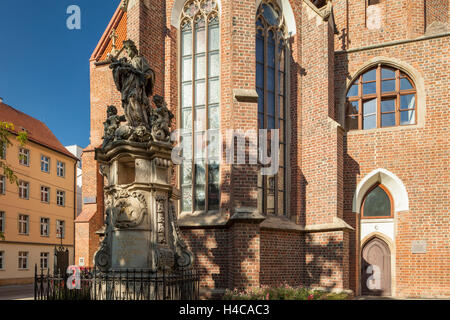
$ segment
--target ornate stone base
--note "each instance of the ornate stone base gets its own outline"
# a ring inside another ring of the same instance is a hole
[[[156,271],[161,270],[167,271],[190,267],[192,263],[192,255],[180,237],[173,205],[171,201],[172,189],[170,183],[171,145],[157,142],[139,143],[132,143],[123,141],[115,143],[107,149],[96,149],[96,160],[100,162],[101,172],[107,180],[105,191],[105,237],[94,259],[95,265],[104,271],[114,270],[118,271],[133,268]]]

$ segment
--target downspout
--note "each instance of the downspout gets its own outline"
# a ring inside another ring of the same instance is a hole
[[[76,265],[77,265],[75,259],[76,246],[75,235],[75,221],[77,217],[77,162],[79,161],[75,161],[74,166],[74,206],[73,204],[74,211],[73,230],[73,264]]]

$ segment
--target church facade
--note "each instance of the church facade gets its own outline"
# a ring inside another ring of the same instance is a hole
[[[76,220],[76,261],[90,266],[98,246],[104,217],[103,180],[93,151],[101,145],[107,106],[114,105],[120,110],[121,100],[110,69],[111,57],[121,52],[124,40],[132,39],[155,73],[154,93],[163,96],[175,118],[171,128],[180,132],[173,145],[182,147],[182,163],[173,167],[171,180],[177,191],[174,196],[181,232],[194,256],[196,269],[201,273],[201,285],[204,296],[220,297],[226,289],[247,289],[263,285],[289,284],[337,291],[350,290],[356,295],[378,295],[400,297],[450,297],[450,291],[450,242],[449,99],[450,6],[448,0],[335,0],[331,1],[287,0],[131,0],[121,2],[91,57],[91,124],[90,145],[83,151],[83,210]],[[262,160],[252,161],[262,137],[269,139],[271,159],[278,159],[276,172],[270,172]],[[267,135],[252,140],[252,133],[264,128]],[[231,158],[226,156],[230,150],[236,151]],[[244,161],[239,161],[239,153],[244,153]]]

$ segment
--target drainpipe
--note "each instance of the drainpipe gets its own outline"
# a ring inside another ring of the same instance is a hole
[[[76,244],[75,237],[75,220],[77,217],[77,162],[79,161],[75,161],[74,166],[74,206],[73,204],[74,212],[73,231],[73,264],[76,265],[77,265],[75,259],[75,249]]]

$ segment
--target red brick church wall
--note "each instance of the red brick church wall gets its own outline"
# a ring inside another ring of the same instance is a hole
[[[450,280],[445,271],[450,268],[450,251],[448,247],[450,225],[448,206],[448,199],[450,175],[448,162],[449,144],[448,128],[450,111],[448,106],[449,96],[448,85],[450,81],[448,65],[449,36],[350,52],[340,51],[336,53],[335,73],[336,85],[335,95],[337,114],[342,110],[342,98],[345,94],[347,80],[358,72],[368,61],[382,57],[396,61],[401,65],[410,66],[423,78],[425,92],[418,92],[418,96],[425,95],[426,110],[417,110],[425,113],[424,126],[403,127],[349,132],[345,135],[344,162],[344,202],[345,220],[354,227],[358,228],[358,218],[352,210],[353,198],[357,184],[374,169],[383,168],[395,174],[404,184],[408,193],[410,211],[396,213],[395,258],[396,270],[393,280],[396,288],[393,294],[399,296],[448,296],[450,292]],[[349,50],[356,49],[368,44],[375,44],[403,38],[413,27],[407,24],[398,24],[396,20],[392,19],[389,26],[371,35],[364,41],[360,39],[363,25],[355,25],[350,19]],[[358,291],[360,243],[358,230],[350,235],[350,269],[351,289]],[[402,10],[407,15],[418,15],[419,19],[414,20],[419,24],[424,20],[425,7],[418,8],[416,3]],[[413,240],[426,240],[427,245],[427,254],[412,254],[411,249]],[[337,14],[336,22],[340,31],[347,23],[344,12]],[[352,13],[359,20],[363,13],[360,8]],[[383,37],[385,41],[376,41],[377,37]],[[401,3],[397,4],[393,3],[391,10]],[[445,11],[441,9],[440,14],[445,16]],[[355,8],[356,4],[351,4],[350,8]]]
[[[358,182],[372,170],[382,167],[396,174],[404,183],[409,194],[410,211],[401,213],[397,219],[396,254],[396,295],[449,294],[450,284],[445,270],[449,269],[448,232],[442,232],[448,225],[448,151],[449,139],[445,131],[448,126],[448,71],[445,67],[449,49],[448,37],[375,49],[341,53],[343,43],[349,49],[419,36],[424,34],[424,11],[415,3],[405,0],[383,7],[386,25],[379,31],[365,30],[364,1],[349,1],[348,13],[345,0],[335,0],[334,4],[334,21],[339,32],[346,28],[346,39],[334,34],[332,20],[325,21],[302,1],[290,1],[298,33],[292,38],[291,89],[291,219],[302,228],[321,225],[321,229],[311,232],[265,229],[255,222],[237,221],[226,225],[182,228],[184,238],[194,253],[196,268],[202,273],[201,286],[208,289],[245,288],[261,285],[274,285],[285,282],[291,285],[305,285],[358,291],[360,250],[359,235],[359,221],[352,211],[352,199]],[[347,77],[356,73],[365,62],[379,56],[392,57],[407,62],[424,77],[427,104],[425,126],[417,129],[347,133],[338,125],[341,110],[340,97],[345,94]],[[240,101],[234,98],[234,89],[255,89],[255,0],[223,0],[221,4],[221,134],[228,129],[257,129],[257,103]],[[127,12],[127,31],[157,74],[155,93],[164,95],[170,109],[177,115],[178,99],[178,30],[170,23],[174,1],[157,1],[142,0]],[[106,106],[113,103],[121,113],[120,95],[115,88],[108,65],[96,66],[91,60],[91,143],[83,155],[83,197],[97,197],[97,213],[90,228],[90,255],[98,241],[92,233],[104,218],[101,199],[102,185],[94,159],[93,149],[101,144]],[[228,219],[240,207],[256,207],[256,166],[221,166],[221,210]],[[411,241],[420,234],[429,244],[427,255],[410,254]],[[344,220],[356,230],[333,230],[337,218]],[[175,173],[173,180],[175,187],[178,181]],[[209,292],[220,296],[220,290]]]

